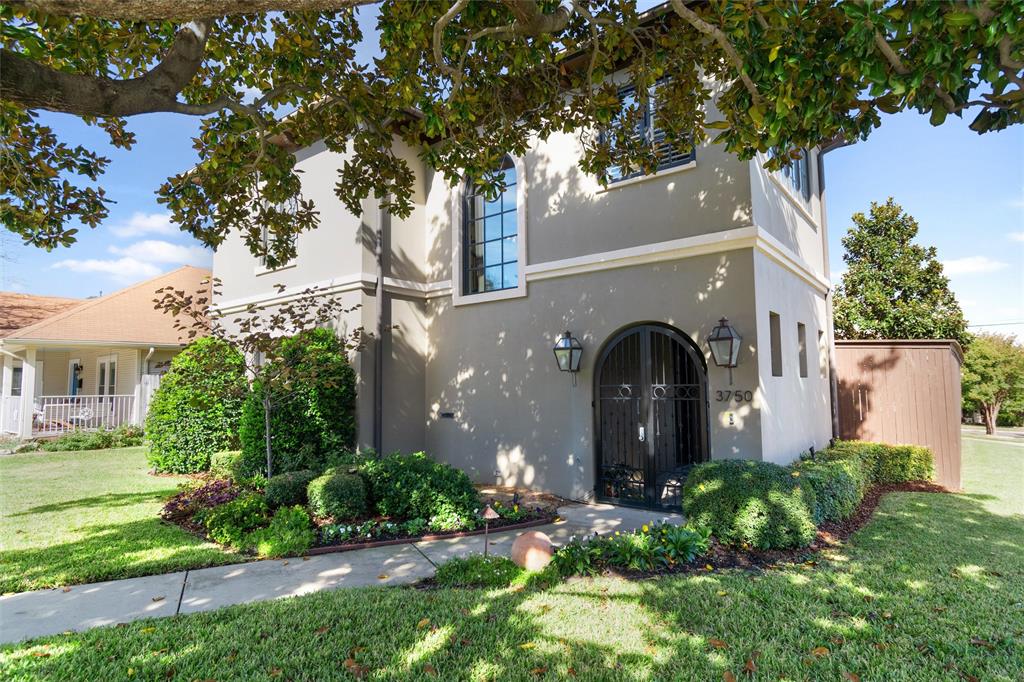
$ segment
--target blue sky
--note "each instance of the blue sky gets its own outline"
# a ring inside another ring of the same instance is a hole
[[[912,112],[888,117],[867,141],[832,152],[825,158],[832,272],[842,271],[842,238],[855,211],[868,211],[870,203],[892,197],[920,222],[919,243],[936,246],[971,324],[1017,323],[987,328],[1024,337],[1024,126],[979,136],[968,129],[969,115],[964,121],[951,116],[942,127],[932,128],[926,118]],[[113,160],[101,183],[115,201],[107,222],[95,230],[83,229],[75,246],[50,252],[23,246],[15,236],[0,231],[0,248],[10,260],[0,260],[0,290],[82,297],[106,293],[183,264],[210,265],[211,253],[170,224],[162,207],[156,201],[155,191],[168,175],[188,169],[196,159],[191,140],[198,130],[197,120],[182,116],[158,114],[136,117],[129,122],[139,141],[132,152],[114,149],[104,142],[102,133],[67,116],[46,113],[40,117],[68,141],[85,143]],[[359,52],[365,61],[377,50],[370,40]],[[363,24],[372,26],[372,12]]]

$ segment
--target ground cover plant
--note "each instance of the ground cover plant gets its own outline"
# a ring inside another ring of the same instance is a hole
[[[241,556],[202,540],[157,516],[165,498],[175,492],[181,478],[149,475],[144,449],[139,448],[78,452],[29,453],[0,457],[0,548],[0,592],[11,592],[151,574],[240,561]]]
[[[215,679],[221,682],[258,679],[591,679],[610,680],[675,679],[714,680],[870,680],[960,682],[971,679],[1014,682],[1024,677],[1024,615],[1018,595],[1024,594],[1024,516],[1015,515],[1017,490],[1009,488],[1021,459],[1021,447],[1008,444],[972,444],[964,449],[964,495],[896,492],[884,497],[872,521],[843,547],[818,553],[816,564],[793,563],[758,572],[712,570],[634,581],[612,576],[571,579],[545,587],[458,589],[365,588],[331,591],[293,599],[238,606],[214,612],[56,636],[0,648],[0,676],[9,679],[127,679],[166,679]]]
[[[144,436],[143,428],[129,424],[124,424],[112,429],[101,429],[90,431],[79,430],[68,433],[54,439],[40,442],[40,450],[53,452],[133,447],[142,445]]]

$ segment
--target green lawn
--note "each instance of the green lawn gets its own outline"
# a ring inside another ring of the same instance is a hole
[[[176,490],[178,478],[149,476],[143,447],[114,450],[20,454],[0,457],[0,592],[18,591],[173,571],[180,569],[238,561],[238,557],[159,520],[158,513],[165,498]]]
[[[1020,462],[1018,451],[972,447],[965,462],[966,495],[896,494],[885,497],[875,519],[844,550],[821,558],[817,566],[784,567],[761,575],[716,572],[637,582],[606,578],[569,581],[549,590],[418,590],[404,587],[346,590],[62,636],[0,650],[0,675],[6,679],[322,680],[361,674],[365,679],[481,679],[522,680],[575,678],[597,680],[724,680],[729,671],[739,680],[1021,680],[1024,675],[1024,517],[1009,515],[999,489],[972,487]],[[749,659],[757,670],[752,676],[741,672]]]

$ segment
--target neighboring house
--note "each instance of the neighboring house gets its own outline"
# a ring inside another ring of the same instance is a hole
[[[11,292],[0,292],[0,339],[6,338],[10,333],[61,312],[69,308],[83,303],[83,299],[41,296]]]
[[[208,270],[186,266],[103,297],[76,302],[55,314],[38,314],[35,322],[0,335],[0,433],[28,438],[58,435],[74,429],[112,428],[125,423],[142,424],[149,398],[174,355],[185,345],[186,336],[174,328],[174,318],[154,308],[157,289],[168,286],[194,293],[210,275]]]
[[[367,200],[362,216],[350,214],[333,194],[336,172],[346,159],[317,144],[296,153],[305,199],[315,200],[322,226],[298,237],[296,261],[268,272],[235,234],[214,255],[214,274],[223,281],[216,308],[227,317],[251,304],[273,307],[315,284],[359,308],[340,321],[339,334],[364,327],[371,342],[352,358],[359,377],[359,442],[389,452],[423,450],[468,472],[475,480],[544,489],[573,499],[597,498],[640,505],[675,507],[689,465],[712,458],[746,458],[788,463],[810,447],[822,448],[832,437],[828,361],[831,338],[825,218],[817,149],[782,172],[765,172],[762,158],[743,162],[718,145],[700,144],[691,156],[670,155],[656,174],[613,179],[606,188],[578,168],[581,147],[573,135],[553,135],[521,156],[502,161],[510,189],[494,202],[474,195],[466,183],[452,189],[396,137],[395,151],[416,172],[415,208],[408,218],[383,215]],[[736,368],[729,370],[713,363],[707,339],[723,316],[743,338]],[[582,363],[574,377],[559,370],[551,350],[566,329],[582,343]],[[384,237],[383,280],[378,281],[373,241],[378,229]],[[660,138],[656,119],[648,115],[645,136],[656,143]],[[709,102],[709,120],[720,117]]]

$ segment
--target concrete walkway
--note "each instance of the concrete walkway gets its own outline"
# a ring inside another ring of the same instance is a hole
[[[0,597],[0,644],[37,637],[148,618],[212,610],[231,605],[301,595],[335,588],[406,584],[433,575],[436,566],[453,557],[483,552],[483,535],[381,547],[285,560],[266,560],[151,576],[22,593]],[[560,522],[530,529],[546,532],[557,545],[572,537],[635,528],[661,518],[681,522],[678,515],[606,505],[577,505],[559,508]],[[491,553],[509,556],[513,540],[524,530],[491,533],[489,537]]]

